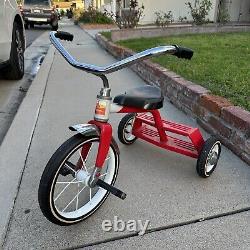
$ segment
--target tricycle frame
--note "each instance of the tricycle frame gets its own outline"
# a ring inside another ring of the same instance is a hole
[[[168,150],[188,156],[193,158],[197,158],[204,144],[204,140],[198,128],[194,128],[181,124],[164,120],[162,120],[159,110],[150,110],[140,109],[131,107],[125,107],[110,103],[110,113],[136,113],[135,118],[133,126],[132,134],[137,137],[154,145],[162,148]],[[112,138],[112,127],[107,121],[103,122],[95,120],[91,120],[88,124],[94,124],[99,128],[100,134],[100,141],[98,153],[96,160],[96,167],[101,168],[105,159],[110,142]],[[181,138],[171,136],[166,133],[167,131],[173,134],[184,137],[188,138],[190,140],[184,140]]]

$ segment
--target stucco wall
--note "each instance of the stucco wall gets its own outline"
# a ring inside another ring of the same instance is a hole
[[[144,13],[145,17],[141,20],[141,24],[152,23],[155,21],[155,12],[160,11],[166,12],[171,10],[173,13],[175,21],[176,20],[178,20],[179,16],[185,17],[183,16],[185,16],[190,20],[192,19],[190,14],[188,13],[189,11],[188,7],[184,4],[189,1],[194,3],[194,0],[143,0],[139,0],[139,5],[143,4],[145,7]],[[215,8],[217,0],[211,0],[213,7],[209,14],[208,18],[213,22],[215,18],[216,8]]]
[[[241,12],[240,21],[249,22],[250,22],[250,1],[248,0],[244,0],[241,5]]]
[[[249,22],[250,20],[250,1],[248,0],[224,0],[224,8],[227,9],[230,16],[230,20],[232,21],[236,21]]]

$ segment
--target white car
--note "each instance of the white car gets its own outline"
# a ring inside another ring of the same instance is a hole
[[[16,0],[0,0],[0,71],[4,78],[13,80],[17,80],[22,78],[24,74],[24,62],[25,40],[25,36],[24,25],[22,17],[16,2]]]

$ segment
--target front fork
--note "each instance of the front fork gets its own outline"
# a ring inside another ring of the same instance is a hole
[[[97,96],[97,100],[95,112],[94,120],[89,121],[88,123],[96,126],[99,131],[97,131],[100,137],[100,143],[99,141],[98,151],[95,164],[95,167],[87,181],[87,185],[91,188],[98,186],[110,192],[114,195],[122,199],[126,199],[126,194],[120,190],[107,183],[100,179],[99,180],[101,170],[108,154],[111,143],[112,137],[112,126],[108,122],[111,104],[110,89],[108,88],[102,88],[99,95]],[[89,146],[84,150],[83,148],[82,157],[87,155],[90,148]]]
[[[90,187],[94,187],[100,175],[101,170],[104,163],[106,159],[108,153],[112,138],[112,126],[108,123],[99,122],[94,120],[92,120],[88,123],[91,124],[95,125],[99,128],[100,136],[100,142],[98,147],[98,151],[96,159],[95,166],[94,170],[93,170],[89,179],[88,183]]]

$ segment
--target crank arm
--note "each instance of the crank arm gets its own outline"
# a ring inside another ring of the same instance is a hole
[[[98,179],[96,183],[96,185],[108,191],[117,197],[123,200],[126,198],[126,193],[125,193],[111,185],[105,182],[100,179]]]

